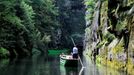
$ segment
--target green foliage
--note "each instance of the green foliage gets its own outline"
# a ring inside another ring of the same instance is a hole
[[[0,57],[3,58],[7,58],[9,55],[9,51],[6,49],[2,47],[0,49]]]
[[[97,64],[101,63],[102,59],[100,56],[96,56],[97,60],[96,58],[96,62]]]
[[[88,7],[93,8],[95,3],[95,0],[85,0],[85,5]]]
[[[10,1],[8,0],[4,0],[6,1],[0,1],[1,10],[2,10],[4,11],[0,11],[0,18],[1,16],[0,20],[4,20],[8,22],[13,24],[14,25],[21,25],[21,20],[15,15],[15,11],[13,7],[14,7],[15,3],[15,1],[14,0]]]
[[[119,21],[116,26],[116,30],[121,31],[126,27],[124,26],[128,26],[127,25],[126,19],[125,21],[121,22],[123,21]]]
[[[35,27],[37,27],[36,33],[36,37],[37,37],[39,38],[35,40],[39,42],[38,43],[44,42],[43,43],[47,44],[51,42],[54,43],[56,35],[55,36],[57,28],[59,28],[60,25],[59,25],[57,17],[58,15],[58,9],[55,7],[54,0],[31,0],[32,2],[31,4],[33,8],[35,13],[36,13],[35,16],[34,21],[35,19]]]
[[[101,48],[107,41],[108,40],[104,40],[98,44],[97,47],[97,48]]]
[[[23,0],[20,4],[20,7],[23,13],[20,17],[22,18],[22,23],[25,27],[27,32],[29,33],[28,37],[32,39],[29,40],[33,43],[33,42],[35,38],[35,33],[34,29],[35,31],[34,19],[33,21],[34,15],[35,14],[32,8],[33,7],[29,5],[25,2]]]
[[[7,14],[4,18],[5,21],[7,21],[12,24],[19,28],[21,27],[25,27],[21,24],[21,22],[20,18],[19,18],[13,14]]]
[[[54,29],[56,29],[59,25],[59,24],[56,18],[58,15],[58,11],[54,4],[54,1],[52,0],[29,0],[31,1],[23,0],[3,0],[5,1],[0,1],[0,38],[0,47],[3,47],[9,50],[11,55],[12,56],[17,54],[20,55],[28,55],[32,53],[32,49],[33,47],[43,45],[42,49],[43,51],[46,43],[46,42],[49,43],[51,39],[52,38],[54,33]],[[42,44],[40,44],[36,42],[40,42]],[[1,48],[3,54],[3,48]],[[37,45],[38,44],[40,45]]]
[[[55,26],[59,25],[57,19],[56,21],[57,18],[56,17],[58,16],[58,12],[56,6],[55,8],[54,1],[52,0],[33,0],[33,1],[32,5],[34,10],[36,14],[35,15],[35,21],[36,23],[35,24],[40,26],[38,27],[42,27],[46,29],[47,27],[48,29],[46,31],[50,29],[50,30],[54,28],[54,26]]]
[[[87,12],[86,16],[86,20],[91,20],[93,18],[93,14],[95,5],[95,1],[93,0],[85,0],[84,2],[86,6],[87,10],[85,11]]]
[[[102,38],[106,40],[110,43],[115,37],[115,35],[110,33],[111,32],[106,32],[108,33],[104,34],[104,38]]]

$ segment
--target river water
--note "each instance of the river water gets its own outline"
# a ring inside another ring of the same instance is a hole
[[[71,67],[67,67],[61,66],[59,60],[60,60],[58,55],[50,55],[46,56],[42,55],[33,55],[35,56],[24,58],[14,59],[10,60],[8,59],[4,59],[0,61],[0,75],[127,75],[123,72],[120,72],[115,70],[109,69],[106,67],[98,67],[94,64],[92,60],[91,60],[85,61],[87,60],[83,59],[84,68],[82,68],[79,62],[79,67],[75,68]]]

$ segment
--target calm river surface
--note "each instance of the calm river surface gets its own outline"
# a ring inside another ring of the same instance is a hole
[[[85,68],[82,68],[80,64],[79,63],[79,67],[77,68],[68,67],[60,66],[59,60],[59,56],[54,55],[50,55],[46,57],[47,56],[39,55],[34,55],[36,56],[24,58],[20,59],[21,58],[12,60],[6,59],[4,59],[0,61],[0,75],[127,75],[123,72],[121,72],[114,70],[109,69],[106,67],[97,67],[91,60],[85,61],[85,59],[83,59],[84,64]]]

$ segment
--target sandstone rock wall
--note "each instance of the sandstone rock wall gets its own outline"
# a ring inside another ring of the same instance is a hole
[[[85,50],[89,56],[91,56],[98,59],[96,59],[97,62],[101,62],[103,64],[109,63],[109,65],[117,65],[113,68],[120,69],[132,71],[126,68],[131,67],[127,65],[134,65],[133,63],[134,53],[134,15],[134,1],[132,0],[97,0],[96,3],[94,11],[93,18],[92,18],[88,20],[87,19],[87,24],[89,24],[85,31]],[[91,7],[87,7],[88,10]],[[88,15],[90,14],[86,14],[86,18]],[[90,25],[88,22],[91,22]],[[132,66],[131,69],[133,69]],[[99,14],[96,14],[97,13]],[[99,17],[96,17],[97,16]]]

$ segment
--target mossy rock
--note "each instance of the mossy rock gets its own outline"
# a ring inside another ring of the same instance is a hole
[[[122,20],[124,21],[119,21],[116,26],[116,30],[121,32],[127,25],[128,21],[127,23],[127,19]]]
[[[0,58],[5,58],[9,57],[10,54],[8,50],[2,47],[0,49]]]
[[[101,56],[97,56],[96,59],[96,63],[100,63],[101,65],[101,60],[102,60]]]
[[[120,42],[118,42],[120,43],[116,45],[113,49],[113,53],[116,54],[122,52],[123,52],[124,48],[124,46],[123,48],[124,44],[123,37]]]
[[[115,40],[115,36],[112,34],[108,32],[105,37],[107,40],[107,41],[111,42],[114,38]]]
[[[100,42],[97,46],[97,48],[101,48],[107,41],[108,40],[104,40]]]

